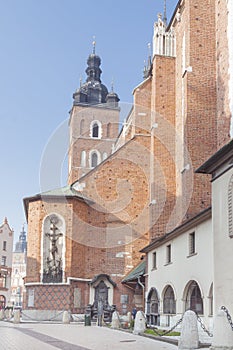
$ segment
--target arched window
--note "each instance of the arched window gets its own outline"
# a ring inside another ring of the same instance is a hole
[[[188,310],[192,310],[198,313],[199,314],[203,314],[203,302],[200,289],[198,285],[195,281],[191,281],[188,288],[186,298],[186,302],[185,309]]]
[[[176,312],[176,304],[175,299],[174,292],[171,286],[167,286],[167,287],[164,293],[163,304],[163,313],[166,314],[175,314]]]
[[[98,138],[99,136],[99,125],[96,123],[94,123],[92,127],[92,137],[94,138]]]
[[[86,167],[86,151],[82,151],[81,154],[81,167]]]
[[[84,131],[84,120],[83,118],[80,122],[80,135],[82,135]]]
[[[147,302],[147,322],[151,325],[159,325],[159,300],[157,290],[154,288],[152,288],[149,293],[148,295]]]
[[[104,152],[103,155],[103,160],[107,159],[108,156],[106,152]]]
[[[96,152],[94,152],[93,154],[92,152],[91,159],[91,167],[93,168],[97,166],[98,164],[98,156]]]
[[[0,296],[0,310],[4,309],[6,305],[6,300],[5,296],[1,295]]]

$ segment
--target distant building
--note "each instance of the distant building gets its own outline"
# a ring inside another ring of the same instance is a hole
[[[5,218],[3,223],[0,227],[0,252],[1,256],[0,275],[0,309],[4,308],[10,303],[11,286],[12,260],[13,237],[13,231],[10,227],[8,223],[7,218]]]
[[[22,306],[24,290],[24,278],[26,275],[27,250],[27,248],[26,233],[23,225],[22,229],[21,233],[20,233],[18,242],[16,242],[15,247],[15,251],[13,252],[12,259],[12,268],[11,289],[11,302],[14,306],[15,307],[20,307]]]

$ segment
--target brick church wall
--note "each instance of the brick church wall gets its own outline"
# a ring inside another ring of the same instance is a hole
[[[229,42],[228,28],[229,24],[229,12],[226,0],[220,0],[216,2],[216,47],[217,51],[216,55],[217,61],[217,116],[218,138],[218,148],[220,148],[230,140],[230,121],[232,116],[230,111],[229,88]]]

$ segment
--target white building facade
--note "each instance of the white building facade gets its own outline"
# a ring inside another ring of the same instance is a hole
[[[1,256],[0,277],[0,309],[4,309],[5,307],[10,306],[11,286],[12,261],[13,239],[13,231],[10,227],[8,223],[7,218],[5,218],[3,223],[0,227],[0,252]]]
[[[147,321],[152,326],[166,327],[171,328],[179,320],[186,310],[190,309],[196,312],[210,331],[213,327],[212,317],[213,313],[213,242],[211,212],[211,208],[208,208],[173,231],[166,235],[157,239],[141,251],[147,253],[147,275],[146,273],[147,285],[145,297]]]

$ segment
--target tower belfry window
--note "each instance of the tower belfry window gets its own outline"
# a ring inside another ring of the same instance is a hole
[[[97,138],[99,137],[99,127],[97,123],[96,122],[93,126],[92,131],[92,137]]]

